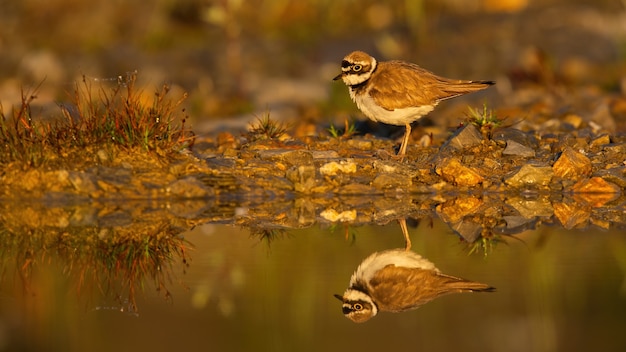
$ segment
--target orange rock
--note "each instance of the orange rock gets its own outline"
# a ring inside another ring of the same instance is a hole
[[[579,181],[571,187],[574,194],[574,199],[581,203],[585,203],[593,207],[599,207],[603,206],[607,203],[616,199],[621,195],[621,191],[620,187],[599,177],[592,177],[592,178]]]
[[[457,158],[450,158],[442,161],[436,168],[436,173],[448,182],[453,183],[459,186],[474,186],[483,182],[484,178],[475,170],[461,164]]]
[[[559,177],[573,179],[581,179],[591,174],[592,168],[590,159],[586,156],[576,151],[569,147],[567,147],[562,153],[558,160],[554,163],[553,167],[554,174]]]

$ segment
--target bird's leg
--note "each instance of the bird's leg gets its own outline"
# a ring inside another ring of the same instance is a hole
[[[405,126],[405,133],[403,137],[402,143],[399,151],[398,154],[399,157],[403,158],[406,153],[407,148],[409,139],[411,132],[411,126],[408,122]]]
[[[405,240],[405,251],[409,251],[411,247],[411,241],[409,235],[405,218],[403,218],[398,220],[400,226],[402,230]]]

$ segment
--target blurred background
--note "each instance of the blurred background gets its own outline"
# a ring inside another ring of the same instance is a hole
[[[84,76],[94,82],[117,82],[117,77],[136,70],[142,87],[151,92],[163,83],[171,84],[173,99],[189,93],[186,107],[195,131],[244,125],[268,109],[274,118],[319,121],[341,120],[357,111],[349,100],[345,86],[332,80],[344,55],[355,49],[367,51],[380,59],[402,59],[415,62],[443,76],[471,79],[494,79],[499,82],[488,98],[490,105],[517,103],[509,99],[520,85],[535,84],[542,86],[551,84],[592,85],[608,93],[623,92],[626,55],[626,2],[622,0],[397,0],[391,1],[357,0],[124,0],[1,0],[0,9],[0,102],[5,110],[19,103],[21,92],[42,83],[35,102],[42,114],[57,112],[56,103],[68,100],[75,82]]]

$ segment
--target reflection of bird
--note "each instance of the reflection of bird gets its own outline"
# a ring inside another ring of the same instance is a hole
[[[368,257],[360,264],[350,280],[349,288],[342,295],[334,295],[343,302],[342,310],[345,316],[355,322],[359,323],[367,321],[380,311],[399,312],[414,309],[440,296],[451,293],[470,292],[490,292],[496,289],[488,285],[443,274],[437,269],[433,263],[413,252],[402,249],[392,249],[374,253]]]
[[[361,51],[356,51],[346,55],[342,62],[342,72],[334,80],[342,79],[349,88],[350,96],[364,114],[371,120],[394,125],[407,127],[397,156],[404,157],[411,130],[410,124],[431,112],[440,101],[487,88],[495,83],[491,81],[480,81],[456,80],[440,77],[414,64],[401,61],[388,61],[378,62],[375,58]]]

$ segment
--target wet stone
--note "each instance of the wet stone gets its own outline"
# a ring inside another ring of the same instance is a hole
[[[559,177],[573,179],[578,179],[583,178],[591,174],[592,168],[590,159],[586,156],[567,146],[553,166],[554,174]]]
[[[441,150],[459,150],[480,144],[483,139],[483,137],[479,130],[472,124],[468,124],[457,130],[453,136],[442,146]]]
[[[535,151],[527,146],[521,144],[513,140],[506,140],[506,146],[502,153],[505,155],[519,156],[528,158],[531,157],[535,157]]]
[[[545,166],[529,164],[525,164],[510,176],[505,178],[504,182],[510,186],[517,188],[521,188],[531,186],[547,186],[550,182],[554,174],[554,172],[550,166]]]

